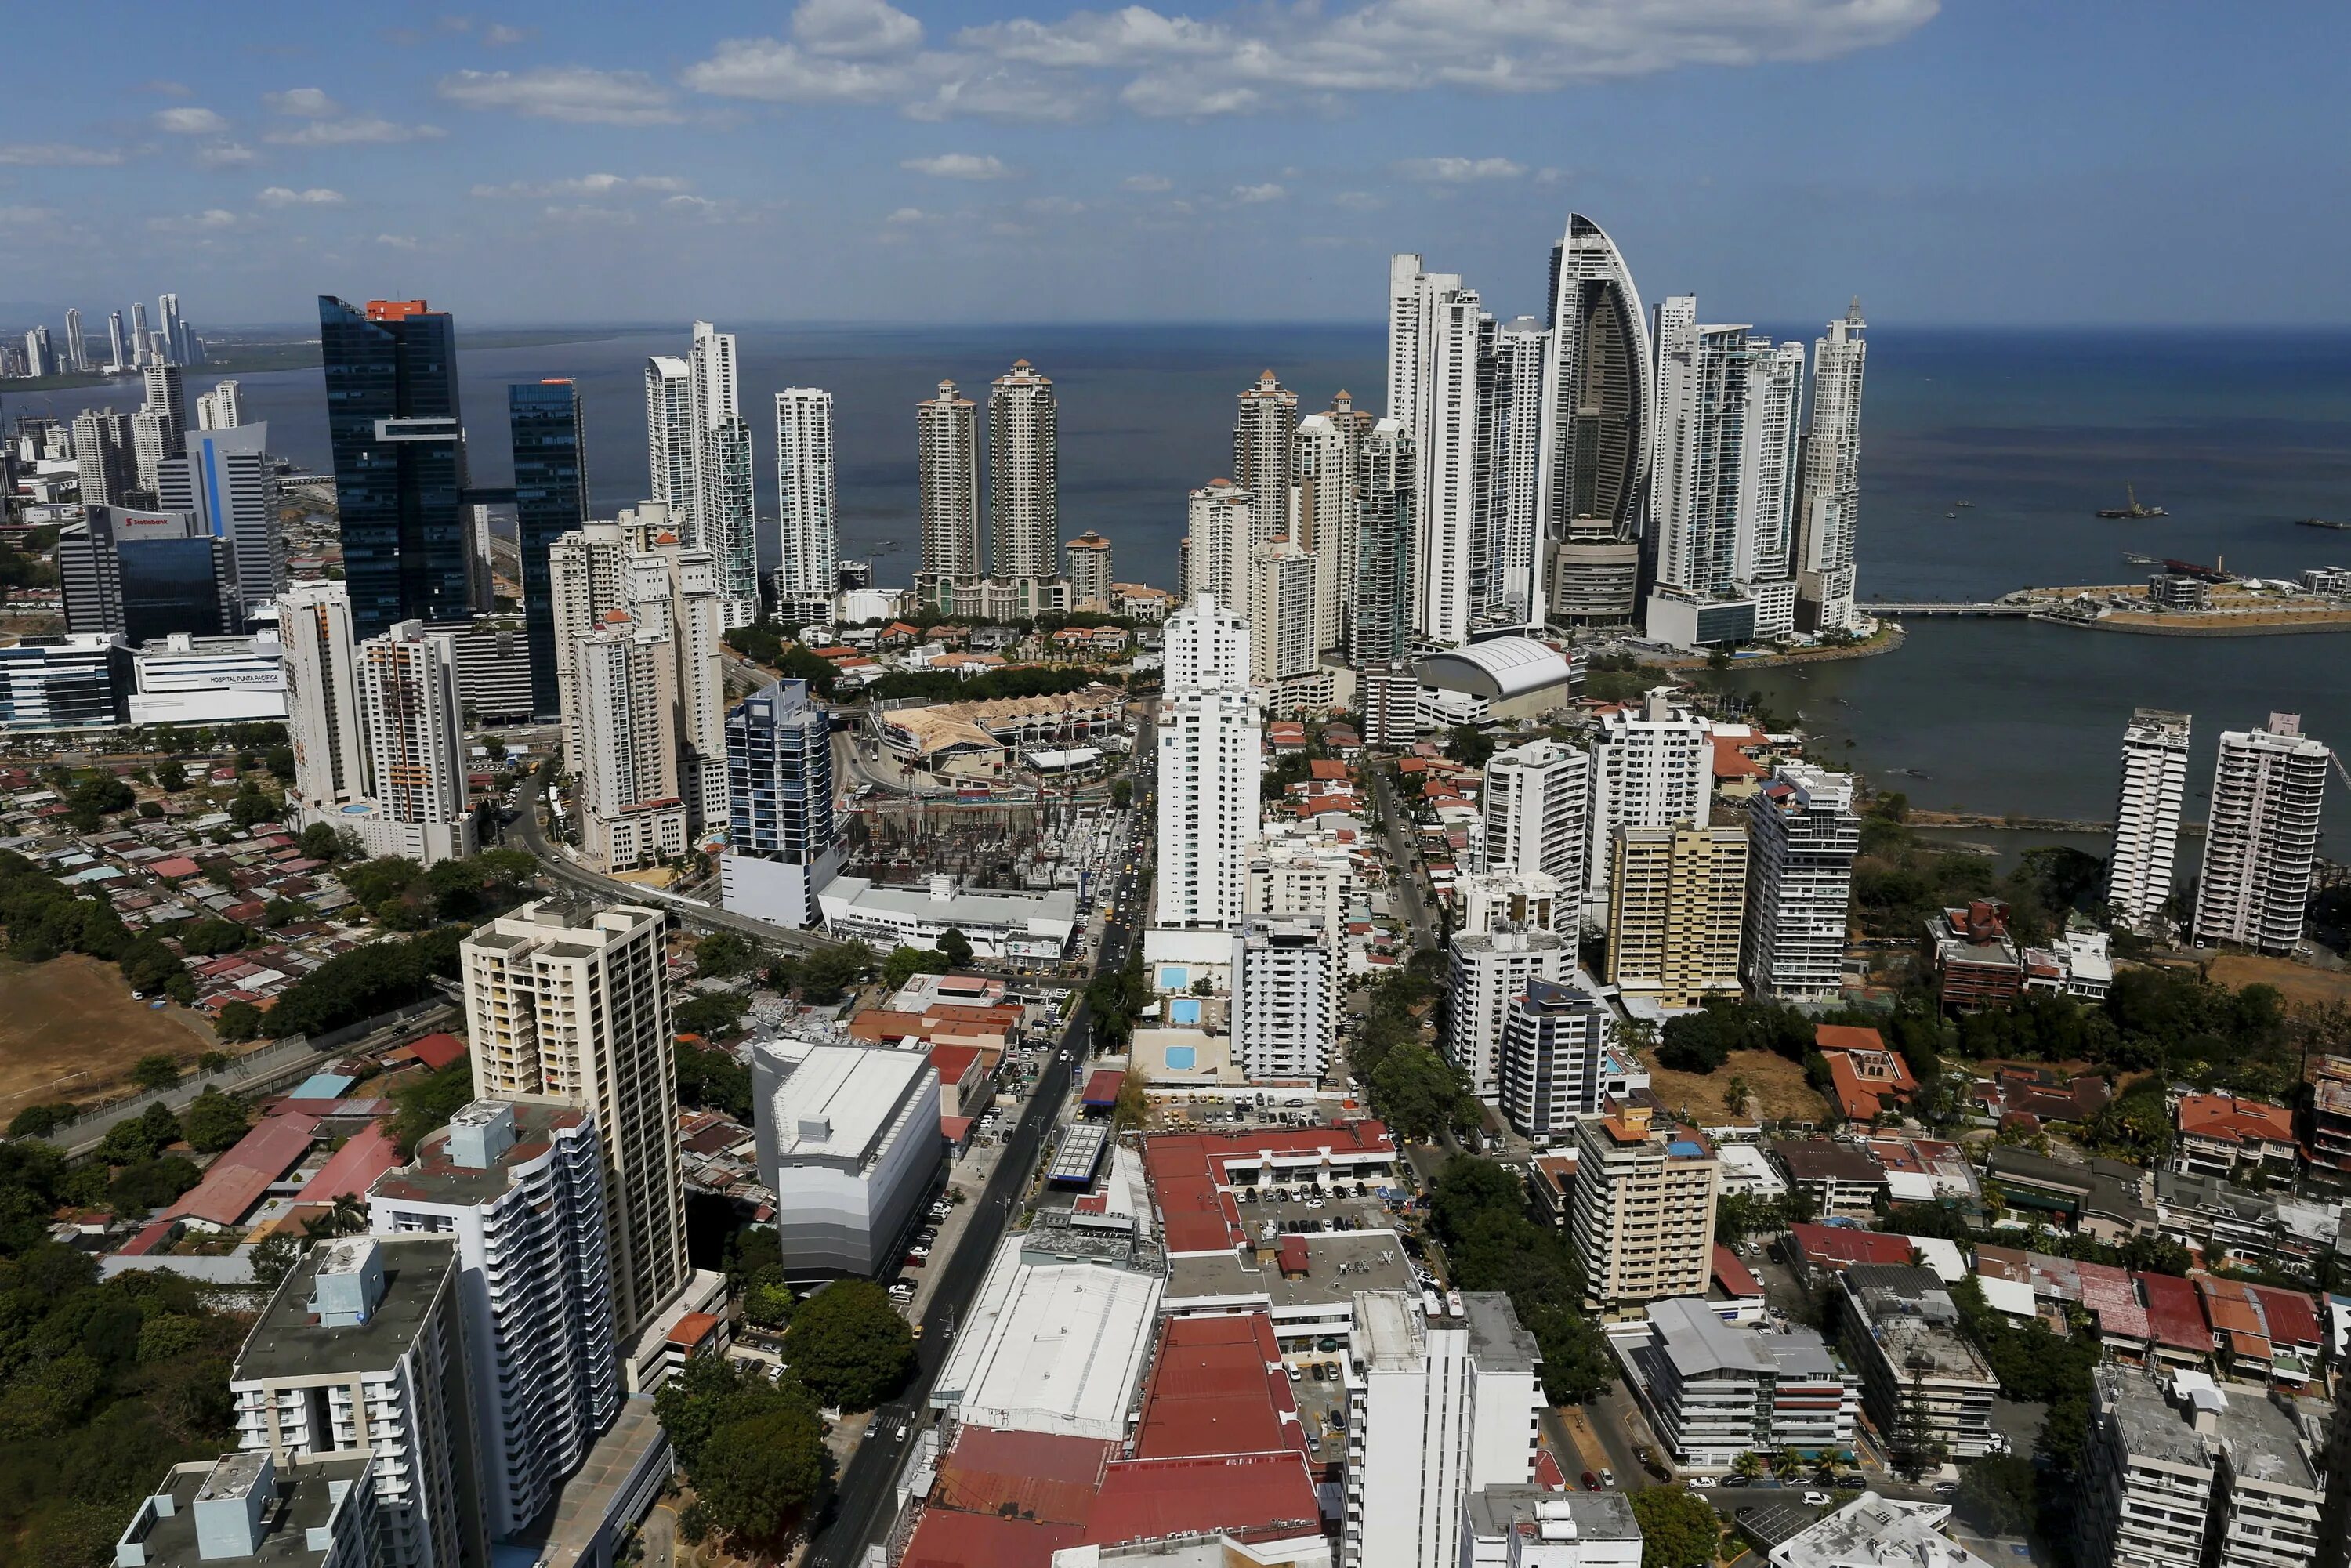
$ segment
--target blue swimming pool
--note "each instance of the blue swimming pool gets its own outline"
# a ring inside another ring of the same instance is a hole
[[[1169,1005],[1170,1022],[1176,1025],[1197,1027],[1201,1020],[1201,1001],[1197,998],[1171,998]]]
[[[1172,1046],[1165,1049],[1165,1057],[1168,1068],[1175,1071],[1191,1071],[1196,1067],[1196,1048],[1189,1046]]]

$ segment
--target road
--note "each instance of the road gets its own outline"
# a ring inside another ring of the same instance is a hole
[[[1436,923],[1428,908],[1424,891],[1425,882],[1409,832],[1410,821],[1393,794],[1393,778],[1386,769],[1374,769],[1373,776],[1377,806],[1414,939],[1415,949],[1435,946],[1437,938]]]
[[[714,905],[677,902],[668,898],[648,897],[648,889],[587,870],[547,839],[538,812],[545,779],[535,772],[522,781],[517,794],[517,818],[511,827],[520,834],[524,846],[554,878],[602,897],[648,904],[674,912],[685,924],[737,931],[770,946],[808,952],[837,945],[822,936],[734,914]]]

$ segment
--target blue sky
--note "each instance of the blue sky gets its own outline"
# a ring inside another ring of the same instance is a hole
[[[1597,217],[1625,248],[1646,297],[1695,289],[1714,319],[1823,320],[1858,292],[1874,323],[2351,321],[2341,69],[2351,26],[2346,7],[1836,0],[1216,0],[1195,9],[1074,9],[1057,0],[501,5],[494,14],[230,1],[204,6],[87,1],[13,7],[8,92],[0,100],[0,326],[77,302],[100,328],[109,305],[174,287],[199,325],[300,320],[313,294],[429,297],[472,324],[602,321],[1376,319],[1389,251],[1416,249],[1479,287],[1498,314],[1537,310],[1549,245],[1572,206]]]

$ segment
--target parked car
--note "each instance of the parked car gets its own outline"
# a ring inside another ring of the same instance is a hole
[[[1694,1476],[1686,1478],[1685,1486],[1696,1490],[1711,1490],[1718,1484],[1713,1478],[1706,1476]]]
[[[1831,1495],[1823,1491],[1806,1491],[1802,1498],[1806,1506],[1820,1507],[1828,1506],[1832,1500]]]
[[[1582,1483],[1584,1490],[1593,1491],[1601,1490],[1601,1483],[1593,1471],[1587,1469],[1582,1473]]]
[[[925,1255],[909,1251],[902,1260],[902,1267],[918,1269],[925,1267]]]
[[[1604,1467],[1601,1472],[1603,1484],[1605,1488],[1614,1488],[1616,1483],[1612,1469]]]

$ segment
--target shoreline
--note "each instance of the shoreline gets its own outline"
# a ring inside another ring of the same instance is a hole
[[[2186,618],[2112,615],[2089,621],[2054,615],[2037,615],[2022,619],[2135,635],[2203,637],[2237,637],[2320,634],[2330,632],[2351,632],[2351,612],[2315,612],[2286,621],[2227,623],[2238,618],[2227,617],[2192,620]]]
[[[1895,621],[1881,622],[1881,632],[1862,643],[1772,653],[1735,656],[1727,669],[1714,669],[1705,659],[1677,659],[1662,662],[1655,667],[1677,673],[1700,672],[1722,674],[1742,670],[1787,667],[1863,659],[1897,651],[1907,640],[1907,629]]]

